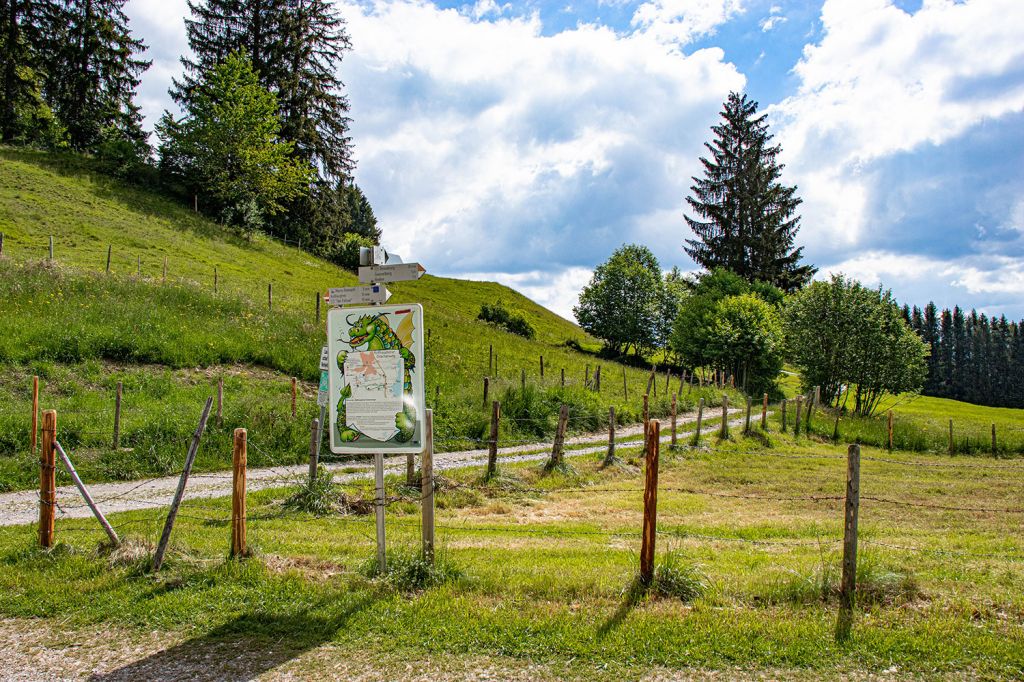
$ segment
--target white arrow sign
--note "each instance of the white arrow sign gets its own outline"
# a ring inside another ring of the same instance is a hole
[[[327,371],[329,368],[329,351],[328,346],[324,345],[322,348],[320,359],[320,371]]]
[[[358,304],[382,304],[387,302],[392,294],[383,284],[376,284],[371,286],[333,288],[329,289],[329,296],[328,305],[335,306]]]
[[[418,263],[406,263],[378,266],[359,266],[359,282],[365,284],[380,282],[411,281],[419,279],[426,270]]]

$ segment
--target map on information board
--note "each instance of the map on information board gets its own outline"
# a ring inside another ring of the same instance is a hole
[[[423,354],[422,307],[415,304],[407,305],[336,309],[328,312],[328,347],[332,360],[329,372],[330,443],[332,452],[349,454],[363,452],[419,453],[423,448],[422,428],[424,412],[423,399]]]

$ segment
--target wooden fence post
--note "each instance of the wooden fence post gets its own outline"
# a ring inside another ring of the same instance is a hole
[[[39,521],[38,532],[40,547],[49,548],[53,546],[54,536],[54,526],[56,502],[55,479],[55,459],[56,421],[57,415],[56,410],[45,410],[43,414],[42,435],[42,443],[40,465]]]
[[[108,248],[106,260],[106,265],[105,270],[106,274],[110,274],[110,269],[112,253],[112,245],[108,244]]]
[[[321,314],[322,296],[318,291],[315,295],[316,324],[319,325],[321,318]]]
[[[231,558],[244,557],[247,553],[246,528],[246,478],[247,456],[247,431],[243,428],[234,429],[233,454],[231,540]]]
[[[521,388],[524,392],[525,390],[526,382],[526,378],[525,369],[521,369]]]
[[[746,398],[746,410],[745,417],[744,434],[749,435],[750,431],[750,427],[752,407],[752,403],[751,399],[748,395]]]
[[[702,421],[705,399],[701,397],[698,403],[698,409],[694,435],[693,440],[693,445],[695,446],[699,444],[701,432]]]
[[[839,615],[837,625],[837,639],[844,640],[849,637],[852,623],[855,600],[857,561],[857,531],[859,499],[860,445],[853,444],[848,447],[848,459],[844,524],[843,556]]]
[[[190,473],[212,406],[213,399],[211,396],[206,402],[198,425],[192,437],[181,476],[154,556],[153,567],[154,572],[159,571],[162,565],[166,550],[176,517]]]
[[[57,455],[59,455],[65,467],[80,493],[97,520],[103,528],[114,547],[120,545],[120,539],[107,520],[97,506],[75,469],[70,459],[58,441],[54,440],[54,445]]]
[[[54,239],[51,234],[49,237],[49,260],[53,262],[54,256]]]
[[[422,544],[424,560],[433,565],[434,559],[435,535],[434,510],[433,441],[433,418],[432,409],[426,409],[424,427],[425,445],[421,460],[421,506]]]
[[[291,414],[292,418],[295,418],[297,413],[297,378],[293,377],[291,379]]]
[[[37,375],[32,378],[32,433],[29,434],[29,441],[32,445],[32,456],[35,457],[38,444],[39,430],[39,376]]]
[[[319,453],[319,433],[320,421],[318,418],[314,418],[311,423],[310,455],[309,464],[309,486],[311,489],[317,477]]]
[[[671,426],[671,447],[674,448],[677,446],[677,400],[678,396],[677,394],[673,394],[671,402],[671,410],[670,414]]]
[[[4,243],[4,233],[0,231],[0,257],[3,257]]]
[[[488,402],[489,386],[489,377],[485,376],[483,379],[483,407],[486,408]]]
[[[167,271],[167,257],[165,256],[163,260],[162,277],[162,281],[166,283]]]
[[[788,401],[784,398],[781,402],[781,430],[783,433],[786,432],[787,426],[787,405]]]
[[[807,407],[805,421],[805,432],[809,435],[811,431],[813,411],[816,405],[815,398],[816,391],[812,391],[812,393],[808,395],[807,402]]]
[[[137,255],[137,277],[141,279],[141,255]]]
[[[119,381],[116,386],[115,409],[113,431],[112,448],[115,450],[119,450],[120,434],[121,408],[123,385],[121,381]]]
[[[218,427],[222,426],[223,422],[223,384],[224,386],[223,377],[218,377],[217,396],[217,412],[216,414]]]
[[[612,464],[615,459],[615,429],[616,425],[615,416],[615,411],[614,406],[609,406],[609,436],[608,449],[604,461],[605,466]]]
[[[595,371],[594,391],[600,393],[601,388],[601,366],[598,366]]]
[[[643,585],[648,586],[652,583],[654,575],[655,544],[656,536],[657,496],[660,438],[660,423],[655,419],[650,424],[645,433],[646,438],[645,451],[645,472],[644,509],[640,563],[640,580]]]
[[[724,439],[728,439],[729,435],[729,429],[728,406],[729,403],[727,394],[723,394],[722,399],[722,421],[720,429],[720,438]]]
[[[643,425],[646,434],[647,427],[649,423],[649,398],[647,394],[643,396],[643,408],[642,415]]]
[[[627,368],[623,367],[623,390],[624,400],[628,400],[627,377],[626,369]]]
[[[564,389],[565,383],[565,369],[561,367],[561,385]]]
[[[540,377],[543,381],[544,375],[544,359],[543,355],[540,355]]]
[[[761,416],[761,428],[763,431],[767,431],[767,421],[768,399],[768,394],[766,391],[763,395],[762,407]]]
[[[560,407],[558,424],[556,432],[550,461],[547,468],[550,469],[561,466],[563,462],[563,452],[564,442],[568,419],[568,406],[564,404]]]
[[[671,369],[666,369],[666,377],[665,394],[668,395],[670,390]]]
[[[494,363],[494,359],[493,344],[489,344],[489,349],[488,374],[491,375],[493,374]]]
[[[497,378],[499,377],[499,358],[498,354],[494,354],[494,377]]]
[[[953,426],[953,420],[951,419],[949,420],[948,435],[948,454],[953,455],[955,451],[954,445]]]
[[[588,363],[585,368],[585,375],[584,388],[586,389],[590,387],[590,366]]]
[[[799,437],[800,429],[801,416],[802,404],[802,396],[798,395],[796,398],[795,421],[794,426],[794,435]]]
[[[894,415],[892,409],[888,410],[887,427],[887,436],[888,450],[892,451],[894,447]]]
[[[646,395],[650,395],[652,392],[652,386],[654,391],[654,398],[656,396],[655,374],[653,368],[649,377],[645,393]]]
[[[498,441],[500,418],[500,401],[492,401],[492,407],[490,433],[488,444],[488,459],[485,479],[490,479],[496,474],[497,460]]]
[[[267,294],[268,306],[268,311],[272,311],[273,295],[272,282],[268,282]]]

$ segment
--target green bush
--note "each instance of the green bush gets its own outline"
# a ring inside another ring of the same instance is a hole
[[[478,319],[491,323],[504,328],[508,331],[528,339],[533,339],[536,335],[536,330],[520,310],[507,308],[501,300],[493,304],[482,303]]]

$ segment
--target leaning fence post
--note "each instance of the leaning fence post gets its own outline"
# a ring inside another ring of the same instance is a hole
[[[729,435],[728,404],[729,404],[728,395],[723,394],[722,399],[722,420],[720,430],[720,439],[728,439]]]
[[[154,572],[158,571],[162,565],[172,529],[183,497],[185,488],[207,421],[212,405],[213,400],[211,396],[206,402],[197,428],[193,434],[187,454],[184,466],[161,536],[154,558],[153,567]]]
[[[309,464],[309,485],[311,489],[317,477],[318,462],[319,456],[319,433],[320,421],[318,418],[314,418],[311,423],[310,455]]]
[[[844,525],[843,556],[839,614],[836,638],[843,641],[849,637],[852,623],[855,600],[857,560],[857,529],[859,502],[860,446],[852,443],[848,449],[848,459]]]
[[[615,459],[615,411],[614,406],[609,406],[609,438],[608,447],[604,462],[605,466],[612,464]]]
[[[33,376],[32,397],[31,431],[30,436],[30,442],[32,455],[35,456],[37,450],[39,402],[39,376]]]
[[[674,448],[677,446],[677,400],[678,396],[677,394],[673,394],[671,402],[671,410],[670,414],[671,424],[671,447]]]
[[[640,565],[640,580],[643,585],[650,585],[653,580],[656,532],[657,494],[660,439],[660,423],[655,419],[649,425],[645,433],[645,453],[646,459],[645,470],[644,508]]]
[[[103,528],[114,547],[120,545],[120,540],[116,533],[98,507],[95,503],[74,467],[69,457],[63,449],[58,441],[54,440],[54,444],[56,451],[69,474],[87,504],[97,520]]]
[[[123,385],[121,381],[118,381],[116,387],[115,407],[113,433],[112,448],[115,450],[119,449],[120,432],[121,409]]]
[[[421,459],[421,496],[422,530],[422,543],[424,559],[432,565],[434,560],[435,531],[434,512],[433,441],[433,418],[432,409],[426,409],[424,426],[425,432],[425,445]]]
[[[568,417],[568,406],[564,404],[560,406],[559,418],[550,461],[548,467],[549,469],[557,467],[561,465],[563,461],[563,449]]]
[[[496,474],[497,460],[498,440],[500,417],[500,401],[492,401],[492,407],[490,433],[488,444],[488,457],[486,474],[486,478],[490,479]]]
[[[44,548],[49,548],[53,546],[56,499],[55,482],[55,461],[56,421],[57,415],[56,410],[44,410],[43,415],[41,460],[40,458],[40,489],[39,498],[40,502],[38,535],[40,546]]]
[[[241,557],[247,555],[246,528],[246,477],[247,455],[247,431],[243,428],[236,428],[234,432],[233,451],[233,471],[231,537],[231,558]]]

